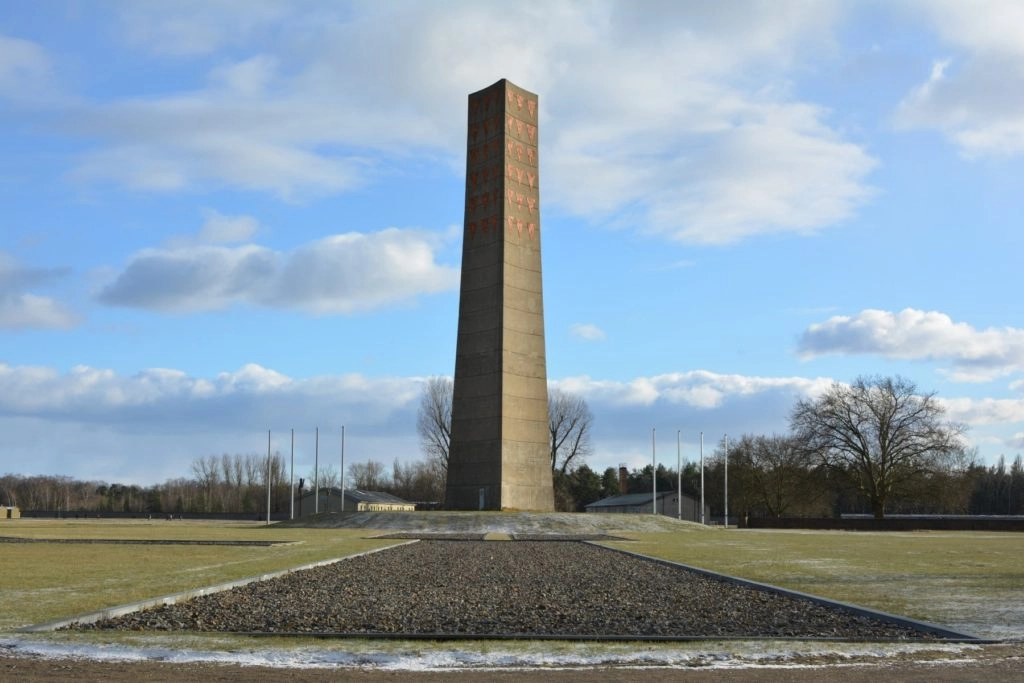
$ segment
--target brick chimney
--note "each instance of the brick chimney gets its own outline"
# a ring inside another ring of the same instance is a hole
[[[628,470],[625,464],[620,464],[619,471],[619,492],[621,496],[628,492]]]

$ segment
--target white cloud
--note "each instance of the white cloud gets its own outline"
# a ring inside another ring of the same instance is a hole
[[[218,424],[234,427],[256,424],[280,425],[281,420],[304,423],[314,418],[330,425],[337,418],[330,415],[352,413],[367,420],[370,415],[385,415],[419,399],[420,379],[369,378],[359,375],[332,376],[295,379],[256,364],[248,364],[236,371],[220,373],[212,378],[196,378],[177,370],[157,368],[147,369],[132,376],[123,376],[110,369],[76,366],[64,374],[48,367],[10,366],[0,363],[0,417],[46,418],[131,429],[167,431],[190,425],[206,428]]]
[[[728,244],[761,234],[792,232],[810,233],[850,217],[873,193],[862,181],[876,163],[861,147],[844,141],[823,123],[825,112],[812,106],[796,103],[761,101],[717,85],[703,84],[693,89],[683,84],[691,99],[706,97],[708,102],[691,102],[684,106],[716,108],[714,123],[702,120],[706,115],[683,111],[658,126],[651,126],[628,110],[620,114],[624,121],[636,121],[636,126],[611,120],[602,122],[606,134],[619,136],[614,145],[575,139],[575,134],[556,139],[549,164],[553,194],[572,211],[599,220],[639,220],[647,229],[679,241],[708,244]],[[652,158],[651,146],[660,146],[660,152]],[[577,183],[579,177],[588,177],[588,183]],[[657,97],[652,91],[644,99]],[[585,119],[593,114],[579,113]]]
[[[896,121],[899,126],[910,128],[935,128],[947,136],[968,156],[1004,156],[1024,153],[1024,32],[1024,5],[1014,0],[986,0],[981,2],[965,3],[954,0],[911,2],[937,30],[941,38],[956,56],[938,55],[927,80],[908,93],[897,109]]]
[[[725,244],[768,233],[812,233],[850,217],[872,195],[864,180],[876,161],[829,124],[829,111],[789,96],[790,71],[800,52],[826,51],[841,9],[833,3],[793,2],[738,2],[710,9],[699,4],[582,3],[442,4],[377,3],[340,8],[332,4],[285,10],[283,5],[222,2],[183,11],[176,3],[129,3],[123,10],[131,42],[146,50],[179,55],[214,54],[230,42],[235,60],[223,60],[203,77],[202,85],[178,93],[101,103],[69,113],[67,127],[100,143],[83,157],[72,176],[86,182],[113,182],[139,189],[172,191],[218,183],[293,199],[347,191],[385,171],[394,160],[412,154],[462,170],[466,95],[504,76],[541,94],[541,150],[551,204],[606,225],[629,225],[687,243]],[[300,47],[281,26],[302,25]]]
[[[25,329],[29,328],[46,329],[71,329],[79,324],[79,317],[61,303],[51,298],[25,293],[0,295],[0,329]]]
[[[868,308],[855,316],[835,316],[823,323],[811,325],[802,335],[798,349],[803,359],[829,354],[876,354],[887,358],[949,361],[953,367],[950,376],[957,381],[986,381],[1011,373],[1024,371],[1024,330],[1010,328],[977,330],[966,323],[954,323],[949,316],[939,312],[927,312],[909,308],[896,313]]]
[[[206,0],[196,3],[184,3],[173,0],[151,0],[141,3],[130,1],[120,3],[119,12],[120,35],[124,41],[140,49],[164,56],[182,58],[193,58],[207,55],[225,46],[242,44],[262,30],[279,26],[288,16],[288,5],[270,0]]]
[[[572,335],[588,341],[596,341],[603,340],[606,336],[605,332],[595,324],[576,323],[569,328]]]
[[[274,110],[273,104],[232,103],[199,97],[192,101],[133,102],[84,110],[72,125],[88,134],[112,139],[110,145],[84,155],[70,177],[88,183],[111,181],[139,190],[178,191],[206,183],[225,184],[248,190],[272,193],[286,200],[349,190],[361,184],[361,159],[317,153],[315,146],[335,142],[334,135],[297,132],[283,120],[300,114]]]
[[[79,324],[79,317],[66,306],[55,299],[32,293],[27,290],[65,278],[69,272],[65,269],[36,269],[23,267],[16,262],[14,258],[0,251],[0,329],[69,329]]]
[[[203,245],[144,250],[135,255],[114,280],[99,293],[99,300],[106,304],[175,312],[217,310],[241,303],[267,307],[299,310],[316,315],[343,314],[374,309],[412,300],[418,296],[451,290],[458,286],[458,268],[435,263],[438,238],[422,231],[390,229],[374,233],[351,233],[328,236],[289,252],[278,252],[252,244],[233,247]]]
[[[0,96],[15,100],[24,99],[26,95],[38,90],[41,84],[49,79],[51,71],[50,61],[41,47],[29,41],[0,35]]]
[[[205,220],[199,235],[200,242],[211,244],[219,244],[245,242],[251,240],[256,234],[259,227],[258,221],[250,216],[226,216],[214,210],[208,210],[204,212]]]
[[[1024,422],[1024,400],[1020,399],[972,398],[953,398],[943,399],[939,398],[939,402],[946,408],[948,417],[952,420],[974,426],[981,426],[999,424],[1011,424]]]
[[[394,458],[412,459],[419,457],[414,425],[422,381],[418,378],[374,378],[352,375],[293,378],[255,364],[208,378],[194,377],[173,369],[148,369],[127,377],[111,370],[81,366],[64,373],[45,367],[12,367],[0,363],[0,447],[13,458],[6,465],[24,474],[53,474],[146,484],[189,475],[194,458],[225,453],[266,453],[268,428],[273,431],[273,450],[289,457],[289,430],[296,430],[297,452],[296,476],[302,476],[313,463],[313,427],[320,426],[320,462],[336,456],[341,418],[347,423],[348,454],[351,462],[373,458],[390,465]]]
[[[265,94],[269,86],[276,79],[278,63],[275,57],[263,55],[259,55],[242,61],[217,67],[210,73],[210,80],[216,85],[241,97],[253,97]]]
[[[817,396],[831,384],[831,380],[822,378],[812,379],[793,377],[754,377],[739,375],[726,375],[703,371],[681,372],[638,378],[628,382],[597,380],[585,376],[568,378],[558,381],[557,385],[564,389],[604,403],[619,405],[650,405],[658,401],[701,409],[718,408],[728,397],[749,396],[765,392],[784,391],[800,395]]]

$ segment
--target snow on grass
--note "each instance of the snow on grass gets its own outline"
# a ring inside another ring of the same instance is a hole
[[[582,643],[534,642],[499,643],[468,640],[456,647],[448,643],[343,641],[319,641],[314,645],[256,647],[264,641],[198,641],[185,646],[180,639],[147,639],[148,645],[87,641],[78,642],[16,637],[0,637],[0,651],[10,656],[108,661],[160,661],[174,663],[215,663],[295,669],[350,668],[414,672],[423,671],[558,669],[621,668],[676,668],[725,669],[748,668],[802,668],[882,662],[888,659],[909,657],[923,662],[958,663],[971,660],[970,654],[981,649],[977,646],[961,644],[891,644],[805,643],[786,641],[736,641],[694,644]],[[209,649],[218,645],[232,649]]]

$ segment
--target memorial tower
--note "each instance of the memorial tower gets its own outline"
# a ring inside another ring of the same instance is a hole
[[[552,511],[554,507],[548,421],[547,386],[541,266],[537,96],[503,79],[469,97],[465,209],[459,313],[446,500],[448,509]]]

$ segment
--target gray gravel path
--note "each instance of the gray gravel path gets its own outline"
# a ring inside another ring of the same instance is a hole
[[[484,636],[507,634],[546,636],[774,637],[898,640],[932,637],[908,627],[761,590],[738,586],[674,567],[579,542],[487,541],[429,541],[406,545],[167,606],[159,607],[77,628],[137,630],[168,630]]]

